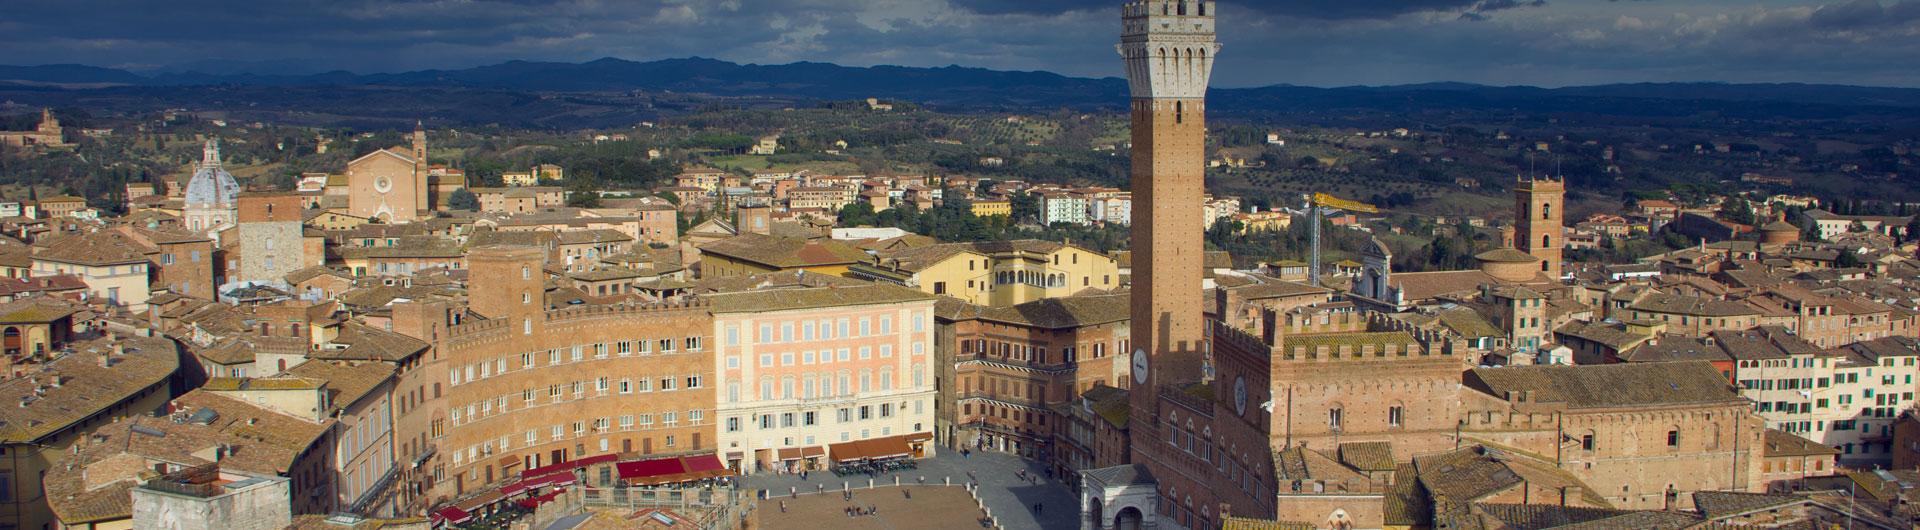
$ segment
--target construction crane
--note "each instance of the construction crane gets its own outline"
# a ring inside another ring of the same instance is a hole
[[[1379,209],[1371,204],[1339,198],[1325,193],[1313,193],[1306,197],[1309,210],[1311,226],[1310,231],[1311,254],[1309,269],[1311,284],[1316,287],[1321,286],[1322,257],[1321,242],[1322,225],[1327,210],[1339,210],[1362,213],[1378,213]]]

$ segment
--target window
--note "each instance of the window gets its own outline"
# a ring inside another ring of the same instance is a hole
[[[684,349],[688,351],[699,351],[702,347],[702,342],[701,337],[696,336],[694,337],[687,337],[684,341]]]
[[[1391,426],[1398,427],[1402,425],[1403,409],[1401,406],[1396,405],[1390,407],[1388,413],[1388,424]]]
[[[1667,434],[1667,446],[1670,448],[1677,448],[1679,445],[1679,432],[1676,430],[1670,430]]]
[[[696,389],[701,388],[701,376],[696,375],[686,377],[685,385],[684,388],[691,389]]]
[[[1595,450],[1595,435],[1590,433],[1582,436],[1581,441],[1581,448],[1586,451],[1591,451]]]
[[[726,432],[738,432],[741,430],[740,425],[740,419],[737,417],[730,417],[725,420]]]

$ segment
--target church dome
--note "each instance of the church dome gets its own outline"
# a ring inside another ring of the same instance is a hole
[[[186,206],[195,207],[230,208],[235,206],[240,189],[234,177],[221,166],[218,139],[208,139],[203,152],[203,160],[187,185],[184,198]]]
[[[1540,271],[1541,258],[1512,248],[1502,248],[1482,253],[1476,256],[1482,271],[1498,280],[1510,282],[1522,282],[1530,280]]]

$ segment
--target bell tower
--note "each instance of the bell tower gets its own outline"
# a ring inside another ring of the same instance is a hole
[[[1565,183],[1561,180],[1527,177],[1519,181],[1515,188],[1516,201],[1515,248],[1541,259],[1541,272],[1556,281],[1561,277],[1564,242],[1564,215]]]
[[[412,147],[414,162],[413,174],[416,211],[425,216],[430,209],[429,198],[430,189],[428,180],[429,168],[427,154],[426,132],[424,128],[423,122],[417,121],[412,137]]]
[[[1203,342],[1206,338],[1202,294],[1204,174],[1206,129],[1205,98],[1215,54],[1219,49],[1215,36],[1215,2],[1208,0],[1136,0],[1123,5],[1123,34],[1117,49],[1124,61],[1131,92],[1132,191],[1136,204],[1132,211],[1131,238],[1134,262],[1131,297],[1132,430],[1136,448],[1152,446],[1159,435],[1159,388],[1202,381],[1204,374]]]

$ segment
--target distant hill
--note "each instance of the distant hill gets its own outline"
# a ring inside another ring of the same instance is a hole
[[[1043,110],[1061,108],[1119,108],[1126,102],[1127,84],[1120,78],[1075,78],[1047,72],[1000,71],[952,66],[935,68],[885,66],[855,67],[806,62],[778,65],[739,64],[700,57],[642,62],[605,58],[583,63],[516,61],[465,69],[363,74],[340,71],[303,75],[171,73],[149,76],[113,69],[78,65],[0,66],[0,87],[41,92],[64,86],[79,91],[113,87],[119,95],[133,94],[171,100],[192,87],[211,86],[256,93],[275,88],[299,88],[298,94],[376,90],[382,93],[454,90],[500,92],[669,92],[720,96],[839,100],[875,97],[906,100],[937,107],[996,110]],[[1512,112],[1580,112],[1624,116],[1698,116],[1805,118],[1813,119],[1871,115],[1920,120],[1920,89],[1794,84],[1651,83],[1558,88],[1502,87],[1443,82],[1401,86],[1317,88],[1285,85],[1214,90],[1212,109],[1226,115],[1357,111],[1389,114],[1460,110]]]

